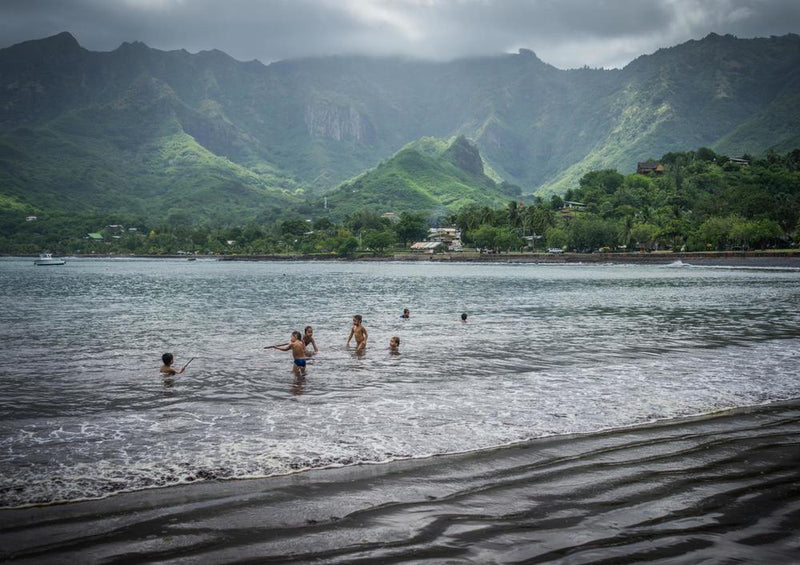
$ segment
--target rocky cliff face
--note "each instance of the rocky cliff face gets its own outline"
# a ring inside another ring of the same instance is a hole
[[[370,119],[352,103],[321,100],[315,100],[305,108],[304,118],[308,133],[313,138],[318,138],[332,139],[338,141],[348,141],[367,142],[376,138],[375,128]]]
[[[445,153],[445,157],[453,164],[472,175],[477,176],[484,174],[483,163],[478,148],[470,143],[464,136],[458,136]]]

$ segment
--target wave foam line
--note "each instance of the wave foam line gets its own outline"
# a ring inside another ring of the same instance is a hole
[[[377,466],[356,466],[270,479],[202,484],[123,495],[113,499],[52,507],[0,511],[0,543],[3,558],[35,563],[132,561],[329,563],[438,561],[555,563],[560,562],[717,562],[736,559],[747,562],[793,563],[799,553],[795,527],[800,501],[800,401],[596,434],[535,440],[514,447]]]

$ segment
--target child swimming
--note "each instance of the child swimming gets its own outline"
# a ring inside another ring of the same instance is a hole
[[[174,361],[174,357],[172,353],[167,352],[162,355],[162,361],[163,365],[160,369],[160,373],[162,373],[171,376],[178,374],[182,374],[194,358],[192,358],[184,365],[177,372],[172,366]]]

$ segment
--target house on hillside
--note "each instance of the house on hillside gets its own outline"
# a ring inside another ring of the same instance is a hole
[[[750,163],[748,159],[740,158],[730,158],[729,161],[734,164],[744,166],[749,166]]]
[[[637,165],[637,174],[648,175],[654,174],[655,175],[660,175],[664,173],[664,168],[662,164],[658,162],[638,162]]]
[[[571,217],[575,217],[576,213],[584,211],[586,208],[586,204],[580,202],[572,201],[564,201],[564,206],[558,211],[562,216]]]
[[[88,239],[91,241],[103,241],[104,239],[103,235],[101,233],[95,232],[91,232],[93,233],[88,233],[86,239]]]

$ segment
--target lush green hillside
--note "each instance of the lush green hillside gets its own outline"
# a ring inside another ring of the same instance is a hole
[[[368,209],[381,212],[423,211],[430,214],[444,215],[468,204],[496,205],[520,196],[520,189],[507,183],[497,183],[485,174],[481,157],[476,147],[461,135],[450,142],[428,138],[409,144],[391,158],[381,163],[375,168],[342,185],[326,197],[327,205],[333,217],[343,218],[361,209]]]
[[[207,101],[192,109],[170,84],[146,73],[138,74],[132,68],[143,54],[157,58],[175,56],[151,51],[142,45],[124,46],[113,54],[121,60],[105,66],[83,50],[66,33],[46,41],[25,43],[2,52],[3,76],[14,75],[27,83],[8,89],[2,116],[5,127],[0,136],[0,189],[3,194],[30,205],[35,210],[117,212],[194,223],[240,223],[261,216],[275,216],[287,203],[295,202],[293,182],[247,150],[246,135],[224,126],[224,118],[214,119],[215,106]],[[54,52],[60,55],[37,69],[33,63]],[[226,155],[228,149],[248,165],[236,162]],[[109,71],[114,75],[102,81],[96,73]],[[221,147],[215,140],[226,138],[229,144]]]
[[[438,63],[391,58],[329,57],[264,64],[238,62],[220,52],[157,51],[139,43],[127,43],[108,53],[89,52],[66,33],[0,50],[0,195],[37,208],[131,212],[164,218],[241,223],[332,191],[329,200],[344,211],[364,205],[401,209],[419,206],[453,208],[464,202],[497,202],[498,186],[428,161],[429,154],[406,145],[427,136],[443,139],[464,136],[477,146],[490,177],[520,186],[524,193],[561,194],[575,186],[586,171],[609,168],[631,173],[637,162],[668,152],[706,146],[733,156],[794,149],[800,134],[800,36],[745,40],[714,35],[641,57],[622,70],[556,70],[525,49],[516,54]],[[360,181],[371,186],[354,190],[356,174],[375,168]],[[346,180],[351,189],[335,189]]]
[[[770,148],[788,151],[795,147],[800,129],[800,106],[796,105],[800,72],[800,37],[791,35],[780,38],[742,40],[732,37],[712,34],[700,41],[692,41],[639,58],[627,66],[618,77],[619,85],[608,99],[609,127],[589,152],[540,187],[540,193],[560,193],[576,185],[578,180],[587,171],[610,167],[626,172],[635,170],[636,163],[672,151],[686,150],[692,147],[707,146],[734,156],[763,153]]]
[[[716,251],[797,248],[800,243],[800,150],[796,149],[784,155],[770,152],[765,158],[750,161],[730,159],[706,147],[696,151],[667,153],[660,159],[664,173],[624,175],[613,169],[590,171],[580,179],[579,186],[566,192],[566,200],[554,195],[548,200],[538,199],[531,205],[525,206],[512,201],[502,209],[472,206],[460,209],[451,219],[461,230],[464,243],[501,250],[518,249],[532,246],[539,250],[558,248],[578,252],[649,251]]]
[[[501,250],[562,248],[581,251],[655,250],[694,251],[796,248],[800,245],[800,148],[783,155],[771,152],[764,158],[750,161],[732,160],[705,147],[695,151],[666,153],[660,160],[664,173],[624,175],[613,169],[591,171],[581,178],[578,187],[565,193],[566,200],[554,195],[548,201],[538,197],[526,206],[514,198],[501,206],[468,204],[443,217],[401,212],[395,222],[372,210],[361,208],[345,217],[319,217],[311,221],[307,215],[284,209],[281,220],[253,222],[243,226],[193,228],[182,222],[159,223],[151,218],[86,213],[44,214],[35,219],[27,217],[31,210],[18,202],[0,198],[0,253],[33,254],[45,248],[60,254],[82,253],[205,254],[292,254],[351,255],[357,252],[380,254],[403,248],[428,236],[428,225],[459,226],[465,245]],[[450,170],[456,162],[462,174],[480,180],[476,150],[462,139],[449,143],[427,138],[401,151],[385,168],[401,175],[411,162],[421,176],[436,180],[440,169]],[[366,187],[385,177],[376,170],[371,179],[363,178]],[[87,232],[96,232],[100,235],[89,239]]]
[[[274,217],[282,206],[294,201],[293,197],[270,183],[270,175],[256,173],[208,151],[177,126],[149,138],[131,151],[111,151],[95,138],[79,143],[74,136],[63,135],[57,129],[37,130],[17,130],[0,141],[0,183],[6,196],[28,204],[35,210],[92,211],[113,211],[198,224],[209,223],[241,223],[259,216]]]

